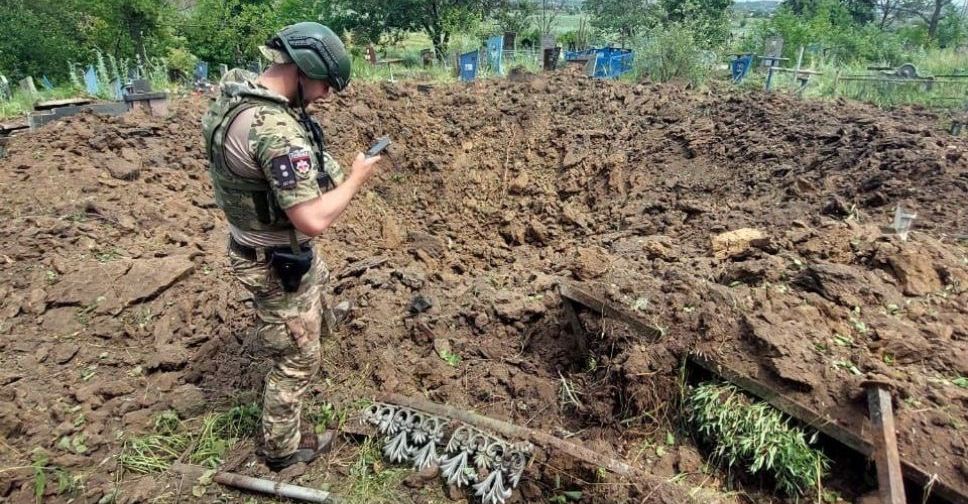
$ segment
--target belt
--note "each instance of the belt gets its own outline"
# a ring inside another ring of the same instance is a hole
[[[262,263],[268,263],[272,256],[272,252],[276,251],[289,253],[293,252],[291,246],[265,247],[251,247],[237,242],[234,237],[230,237],[229,244],[229,249],[241,257],[250,261]],[[300,251],[305,251],[311,248],[308,241],[299,245]]]

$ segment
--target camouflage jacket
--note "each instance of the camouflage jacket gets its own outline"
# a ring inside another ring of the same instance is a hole
[[[343,182],[344,174],[338,164],[314,142],[310,133],[299,121],[286,98],[271,91],[256,82],[257,74],[236,69],[225,75],[220,84],[220,93],[203,118],[202,124],[215,198],[230,224],[242,231],[280,231],[293,229],[284,211],[300,203],[312,200],[322,194],[318,179],[320,159],[325,172],[335,184]],[[227,165],[224,151],[226,136],[232,123],[242,112],[257,107],[249,133],[248,148],[253,160],[261,169],[263,176],[258,178],[243,177],[233,172]]]

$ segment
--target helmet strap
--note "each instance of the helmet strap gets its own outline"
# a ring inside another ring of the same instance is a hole
[[[319,167],[319,172],[317,178],[317,182],[320,187],[325,190],[329,190],[335,187],[332,179],[325,170],[325,161],[323,154],[325,151],[325,143],[324,134],[319,124],[309,116],[305,103],[302,79],[306,75],[299,69],[297,80],[297,101],[296,106],[300,108],[299,121],[310,134],[312,140],[318,150],[317,159],[317,163]]]

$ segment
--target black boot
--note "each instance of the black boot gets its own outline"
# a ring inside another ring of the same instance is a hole
[[[270,470],[277,472],[295,464],[302,463],[309,463],[315,459],[321,454],[327,452],[331,447],[335,436],[333,431],[327,431],[322,434],[318,435],[314,433],[308,434],[302,434],[299,446],[296,451],[288,455],[280,457],[266,457],[265,461]]]

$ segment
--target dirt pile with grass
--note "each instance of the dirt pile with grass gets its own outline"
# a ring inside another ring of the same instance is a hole
[[[957,487],[968,488],[964,426],[968,419],[968,270],[964,241],[968,195],[968,143],[945,135],[931,114],[916,109],[889,113],[850,103],[811,103],[780,96],[698,93],[677,88],[522,75],[513,80],[437,87],[391,84],[360,86],[316,110],[335,158],[345,162],[380,134],[395,139],[394,158],[336,226],[317,241],[332,271],[330,302],[349,304],[340,329],[324,346],[324,372],[311,395],[346,409],[383,390],[422,395],[581,442],[664,478],[696,472],[684,482],[700,485],[698,454],[685,442],[659,450],[673,421],[679,360],[691,351],[715,356],[778,386],[848,427],[862,429],[864,404],[858,400],[860,379],[877,376],[898,386],[902,455]],[[7,239],[0,247],[0,394],[0,457],[12,467],[29,466],[42,449],[45,466],[83,477],[74,494],[91,503],[114,491],[124,440],[156,430],[158,416],[172,409],[182,421],[204,424],[205,413],[257,398],[265,368],[250,334],[251,302],[226,271],[226,228],[210,192],[198,124],[205,100],[181,100],[167,119],[131,115],[111,120],[84,114],[13,140],[0,172],[6,196],[0,207],[0,227]],[[585,314],[589,354],[576,353],[556,289],[559,279],[583,282],[662,329],[656,342]],[[590,468],[543,453],[527,474],[515,498],[527,503],[563,494],[553,482],[612,481]],[[18,503],[34,500],[33,468],[0,472],[0,494]],[[920,214],[906,243],[884,230],[899,202]],[[586,499],[612,502],[649,495],[649,489],[606,485],[586,488]],[[331,474],[351,480],[357,465],[332,463],[286,478],[314,485]],[[129,477],[119,487],[122,502],[175,490]],[[227,456],[239,470],[266,475],[246,443]],[[45,488],[49,501],[62,499],[53,483]]]

